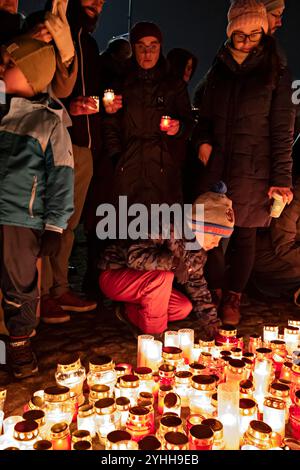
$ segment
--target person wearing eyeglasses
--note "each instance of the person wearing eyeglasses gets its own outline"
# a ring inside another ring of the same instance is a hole
[[[241,317],[240,309],[241,297],[249,279],[255,258],[255,249],[257,228],[267,226],[270,222],[270,209],[274,193],[279,193],[288,204],[293,200],[292,185],[292,151],[295,111],[291,96],[291,80],[288,70],[279,56],[274,38],[268,35],[268,20],[265,5],[254,0],[234,0],[231,5],[228,13],[227,40],[218,53],[202,84],[202,96],[198,103],[199,111],[199,121],[194,133],[193,140],[200,160],[204,166],[204,171],[198,188],[204,192],[214,181],[224,180],[228,188],[228,195],[233,201],[233,207],[236,217],[235,228],[226,253],[229,265],[225,280],[225,263],[223,249],[216,248],[208,261],[208,282],[220,307],[223,323],[237,325]]]
[[[267,12],[268,21],[269,27],[268,34],[273,35],[282,25],[282,20],[285,7],[285,0],[262,0],[266,8]]]

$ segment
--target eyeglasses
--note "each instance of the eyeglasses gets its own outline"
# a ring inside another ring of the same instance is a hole
[[[239,43],[245,43],[248,38],[249,38],[250,42],[256,42],[260,40],[262,36],[263,33],[261,32],[253,33],[249,35],[242,33],[238,32],[234,32],[233,35],[234,39]]]
[[[147,54],[145,53],[149,52],[152,54],[156,53],[158,52],[160,48],[160,44],[154,44],[150,46],[145,46],[142,44],[137,44],[137,51],[142,54]]]

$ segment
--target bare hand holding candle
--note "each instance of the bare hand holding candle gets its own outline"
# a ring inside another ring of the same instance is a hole
[[[111,114],[115,114],[118,110],[122,108],[122,95],[116,95],[112,89],[108,89],[104,91],[104,95],[102,100],[106,113]]]
[[[162,116],[160,124],[160,129],[162,132],[166,132],[166,134],[172,136],[176,135],[179,131],[180,126],[180,122],[177,120],[173,119],[169,116]]]

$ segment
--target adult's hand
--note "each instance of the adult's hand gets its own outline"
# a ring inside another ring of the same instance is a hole
[[[114,100],[108,100],[103,97],[102,101],[104,102],[103,103],[106,113],[111,114],[115,114],[118,110],[122,108],[123,104],[122,103],[122,95],[115,95],[114,98]]]
[[[179,120],[171,119],[169,123],[168,129],[166,133],[170,136],[174,136],[178,133],[180,128],[180,124]]]
[[[69,111],[72,116],[87,115],[94,114],[98,112],[97,104],[96,100],[91,97],[88,97],[80,96],[78,97],[73,99],[70,103],[70,107]]]
[[[206,166],[208,164],[212,151],[212,147],[210,144],[206,143],[202,144],[201,144],[199,148],[198,155],[199,160]]]
[[[70,29],[64,9],[61,3],[59,1],[57,8],[58,13],[59,14],[55,15],[50,12],[47,12],[45,18],[45,25],[52,37],[55,43],[61,57],[62,63],[68,62],[74,58],[75,52],[73,41]]]
[[[44,42],[47,43],[51,42],[53,39],[49,31],[44,24],[45,23],[40,23],[36,25],[27,33],[31,38],[39,40]]]
[[[290,188],[288,187],[271,187],[269,190],[268,195],[271,200],[273,196],[273,193],[277,193],[281,195],[283,198],[283,202],[289,205],[293,200],[294,196],[294,195]]]

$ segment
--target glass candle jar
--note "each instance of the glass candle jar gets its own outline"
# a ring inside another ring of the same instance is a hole
[[[216,346],[215,341],[214,339],[206,341],[204,340],[199,340],[199,344],[201,349],[201,352],[207,352],[212,354],[215,347]]]
[[[281,435],[282,439],[285,435],[285,429],[286,407],[284,401],[276,398],[270,397],[266,397],[264,401],[263,414],[263,421],[271,427],[273,431]]]
[[[121,418],[120,414],[117,410],[116,404],[114,398],[103,398],[105,399],[98,400],[95,404],[96,415],[95,418],[96,432],[98,436],[100,443],[105,445],[106,437],[108,433],[117,429],[120,427],[121,422],[120,418]]]
[[[133,444],[132,438],[131,440],[131,435],[129,432],[122,430],[117,430],[110,432],[107,436],[107,437],[105,445],[105,450],[133,450],[129,447]]]
[[[82,405],[78,410],[77,421],[77,429],[80,430],[85,430],[89,431],[92,437],[95,437],[96,433],[95,426],[95,415],[94,406],[90,404],[86,405]]]
[[[147,367],[139,367],[134,370],[134,375],[138,376],[139,382],[139,392],[146,392],[153,393],[153,391],[155,387],[155,383],[153,379],[152,373],[152,369]]]
[[[125,397],[120,397],[116,398],[116,404],[117,410],[120,414],[120,424],[122,429],[126,427],[127,420],[128,418],[130,405],[130,401],[129,398]]]
[[[240,398],[247,398],[252,399],[253,397],[254,388],[253,383],[251,380],[247,379],[248,380],[241,381],[240,384]]]
[[[138,442],[138,449],[144,451],[156,451],[161,450],[161,443],[157,438],[157,437],[153,435],[150,435],[145,437]]]
[[[237,331],[234,327],[228,326],[224,326],[219,329],[219,330],[216,336],[215,341],[217,346],[221,346],[224,350],[230,350],[238,345],[237,332]]]
[[[179,416],[175,415],[164,415],[160,420],[159,427],[157,433],[157,438],[162,442],[164,438],[164,435],[168,432],[182,432],[183,430],[183,424],[182,420]]]
[[[180,432],[169,432],[165,434],[164,439],[164,450],[177,450],[181,451],[188,450],[189,448],[189,442],[188,438],[184,433]]]
[[[271,438],[272,434],[272,428],[267,424],[262,421],[254,420],[250,422],[248,429],[244,435],[243,440],[243,445],[252,445],[256,447],[261,450],[269,450],[273,447],[273,443]]]
[[[100,399],[112,397],[113,393],[108,385],[101,385],[97,384],[99,385],[94,385],[90,387],[89,396],[89,404],[94,405],[96,401],[100,400]]]
[[[201,348],[199,343],[194,343],[192,357],[192,362],[197,362],[199,358],[201,352]]]
[[[167,394],[173,390],[173,387],[170,385],[161,385],[158,394],[158,405],[157,410],[159,414],[163,414],[164,404],[164,399]]]
[[[131,406],[135,406],[136,405],[139,392],[139,378],[135,375],[127,375],[120,377],[120,383],[119,388],[120,396],[124,396],[128,398],[130,401]]]
[[[173,392],[168,392],[170,393],[167,393],[164,399],[164,403],[163,412],[164,414],[168,413],[177,414],[180,418],[181,412],[181,399],[179,395]]]
[[[122,366],[115,366],[115,368],[114,368],[117,375],[117,379],[123,375],[126,375],[126,368]]]
[[[61,386],[69,387],[71,393],[72,391],[77,398],[77,401],[79,406],[84,403],[84,397],[82,392],[84,380],[85,380],[86,376],[85,368],[81,365],[80,356],[76,355],[64,360],[60,360],[57,366],[57,370],[55,374],[56,383]]]
[[[46,451],[53,450],[52,442],[47,440],[39,440],[41,441],[37,441],[33,446],[33,450],[42,451]]]
[[[204,375],[207,370],[205,366],[205,365],[197,363],[193,363],[189,365],[189,370],[192,374],[193,375]]]
[[[185,364],[183,356],[182,351],[180,348],[172,347],[163,347],[162,351],[162,355],[163,363],[169,365],[173,366],[177,369],[175,370],[180,370],[184,369],[184,364]]]
[[[182,329],[178,330],[179,343],[179,347],[182,351],[183,356],[186,364],[190,364],[193,360],[192,355],[193,357],[194,336],[194,331],[193,329],[189,329],[185,328],[187,329]]]
[[[3,411],[6,398],[7,392],[7,390],[3,388],[0,387],[0,411]]]
[[[128,419],[126,425],[126,431],[130,433],[133,441],[137,442],[148,435],[150,435],[152,430],[152,423],[151,414],[149,410],[145,407],[136,406],[129,409],[129,414]]]
[[[243,352],[241,348],[237,347],[233,348],[232,348],[231,352],[230,350],[231,356],[234,359],[241,359],[243,356]]]
[[[208,418],[213,416],[214,409],[211,402],[211,398],[216,389],[216,381],[214,376],[210,375],[198,375],[192,377],[192,389],[190,399],[190,409],[191,413],[198,413],[203,415]]]
[[[21,450],[33,450],[33,447],[36,442],[42,439],[38,435],[38,422],[25,420],[17,423],[14,427],[13,440],[12,439],[13,444],[12,445],[19,448]]]
[[[261,336],[257,334],[254,334],[249,337],[248,350],[250,352],[255,354],[257,349],[261,348],[262,346],[262,340]]]
[[[23,414],[23,418],[24,420],[33,421],[37,422],[39,430],[39,435],[42,439],[43,438],[47,436],[47,428],[45,424],[45,413],[41,410],[30,410],[24,413]]]
[[[274,325],[265,325],[263,329],[263,342],[265,347],[269,347],[271,341],[277,340],[278,339],[279,327]]]
[[[286,361],[282,366],[280,375],[280,379],[286,380],[291,382],[292,374],[292,362]]]
[[[163,116],[161,117],[160,126],[160,130],[163,131],[167,132],[169,130],[171,121],[171,117],[169,116]]]
[[[214,433],[210,426],[201,424],[197,425],[191,427],[189,434],[189,449],[192,450],[203,451],[207,451],[212,450],[214,437]]]
[[[44,394],[44,407],[47,432],[49,432],[51,427],[55,424],[63,422],[67,423],[69,426],[72,421],[73,415],[74,415],[75,407],[70,398],[70,392],[68,387],[60,386],[53,386],[45,389]]]
[[[203,415],[194,413],[196,414],[190,414],[186,419],[186,432],[188,436],[189,434],[189,432],[192,426],[200,424],[202,424],[202,423],[205,418]]]
[[[269,385],[274,379],[273,363],[270,357],[272,350],[265,348],[257,348],[257,354],[254,371],[253,372],[254,394],[254,398],[258,404],[260,414],[263,412],[263,407],[264,399],[268,392]]]
[[[289,417],[291,430],[291,434],[294,439],[300,440],[300,390],[299,390],[295,392],[293,403],[289,410]]]
[[[178,331],[173,331],[169,330],[171,331],[166,331],[164,334],[164,346],[167,347],[169,346],[174,347],[180,347],[179,342],[179,338]]]
[[[90,442],[92,445],[92,438],[90,432],[87,430],[77,430],[73,432],[71,438],[71,444],[72,450],[76,443],[83,441],[86,442]]]
[[[226,381],[235,381],[239,383],[240,382],[247,379],[249,375],[244,361],[239,359],[230,359],[227,366],[226,371]]]
[[[175,382],[175,377],[176,367],[172,365],[166,364],[164,364],[160,366],[158,371],[159,375],[159,384],[162,385],[169,385],[173,386]]]
[[[241,445],[243,441],[244,432],[245,433],[249,427],[251,421],[256,420],[257,420],[257,411],[258,411],[256,402],[254,400],[247,398],[241,398],[239,401],[239,419],[240,441]]]
[[[211,418],[209,419],[205,419],[202,421],[202,425],[208,426],[212,429],[214,433],[213,444],[212,450],[224,450],[225,448],[225,444],[223,436],[223,425],[220,420],[215,419]]]
[[[300,389],[300,364],[297,364],[293,363],[291,369],[291,391],[292,399],[296,390]]]
[[[62,423],[58,423],[52,426],[51,428],[51,432],[50,436],[52,444],[53,450],[58,450],[62,451],[71,450],[71,437],[68,424],[63,422]]]
[[[281,371],[283,365],[286,361],[288,353],[286,347],[286,345],[284,341],[276,340],[269,342],[270,348],[272,351],[272,358],[275,370],[275,377],[278,378],[280,377]]]
[[[279,399],[284,401],[285,403],[286,413],[285,422],[288,423],[289,417],[289,409],[291,405],[290,392],[290,387],[286,384],[274,382],[270,385],[269,392],[269,394],[271,397]]]
[[[13,437],[14,432],[14,428],[17,423],[23,421],[23,420],[22,416],[16,415],[15,416],[11,416],[4,419],[3,422],[3,432],[5,436],[9,439]]]
[[[207,352],[204,351],[203,353],[202,351],[199,357],[199,364],[203,365],[205,368],[209,369],[212,365],[214,361],[214,359],[211,353]]]
[[[191,388],[191,379],[193,375],[191,372],[187,371],[180,371],[175,373],[175,383],[174,392],[178,394],[181,400],[181,407],[189,407],[190,402]]]
[[[99,356],[91,359],[89,363],[89,372],[87,375],[87,381],[89,388],[96,384],[109,386],[111,391],[113,391],[117,380],[117,374],[114,367],[115,367],[114,361],[108,356]]]
[[[286,348],[289,356],[292,356],[293,352],[297,350],[298,349],[299,339],[299,329],[296,327],[289,326],[289,327],[284,329],[284,340],[286,344]]]

